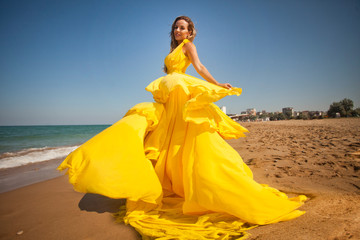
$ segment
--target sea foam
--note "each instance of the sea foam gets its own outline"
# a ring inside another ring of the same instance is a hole
[[[7,152],[0,155],[0,169],[9,168],[15,167],[32,163],[45,161],[54,159],[59,158],[64,158],[70,153],[80,146],[62,146],[60,147],[50,147],[34,148],[30,148],[15,152]]]

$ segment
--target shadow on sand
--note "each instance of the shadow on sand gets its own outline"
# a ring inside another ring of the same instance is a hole
[[[126,199],[112,199],[101,195],[86,193],[80,201],[78,205],[78,207],[82,210],[90,212],[104,213],[105,212],[114,213],[118,212],[120,207],[124,205],[126,203]]]

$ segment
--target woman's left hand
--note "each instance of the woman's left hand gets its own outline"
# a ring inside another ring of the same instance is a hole
[[[217,85],[223,87],[227,89],[231,89],[232,87],[232,85],[228,83],[220,83]]]

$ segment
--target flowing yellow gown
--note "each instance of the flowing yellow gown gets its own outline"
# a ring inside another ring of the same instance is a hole
[[[224,114],[213,102],[229,95],[241,95],[241,88],[226,89],[185,74],[186,68],[190,65],[190,61],[183,52],[182,47],[189,41],[185,39],[178,47],[165,58],[168,74],[150,83],[145,89],[153,94],[156,103],[140,103],[130,109],[122,119],[92,138],[70,154],[57,169],[67,171],[70,183],[74,184],[74,189],[81,192],[101,194],[111,198],[127,198],[127,207],[117,215],[119,220],[131,225],[146,239],[238,239],[246,237],[245,230],[252,226],[267,224],[293,219],[305,213],[296,209],[301,206],[306,199],[304,195],[289,199],[284,193],[254,181],[251,171],[238,154],[224,139],[244,137],[247,130]]]

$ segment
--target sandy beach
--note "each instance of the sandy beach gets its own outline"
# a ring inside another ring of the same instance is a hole
[[[330,239],[334,240],[351,239],[360,239],[360,156],[355,153],[360,151],[360,119],[348,119],[298,120],[251,123],[241,123],[250,131],[245,138],[228,141],[240,154],[253,171],[256,181],[267,184],[291,195],[304,194],[310,198],[301,209],[306,211],[306,214],[294,220],[255,228],[249,231],[251,235],[248,239],[264,240],[287,239]],[[0,171],[1,176],[0,213],[0,239],[118,239],[131,240],[140,239],[138,233],[131,227],[116,223],[112,215],[126,201],[110,199],[98,195],[75,192],[65,176],[58,176],[53,167],[60,163],[61,159],[55,161]]]

